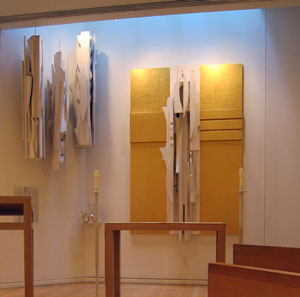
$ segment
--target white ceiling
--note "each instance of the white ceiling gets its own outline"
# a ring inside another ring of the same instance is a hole
[[[280,6],[293,6],[300,5],[300,0],[180,0],[109,0],[111,1],[103,0],[40,0],[10,0],[6,1],[0,0],[0,28],[37,26],[51,24],[55,24],[98,20],[156,15],[186,13],[206,11],[213,11],[243,9],[260,8]]]

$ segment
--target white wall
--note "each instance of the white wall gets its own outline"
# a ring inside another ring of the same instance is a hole
[[[49,69],[54,52],[60,45],[69,64],[69,79],[74,75],[75,37],[82,30],[89,29],[96,34],[97,54],[97,131],[95,147],[84,152],[73,148],[72,123],[69,124],[67,168],[59,173],[52,172],[49,156],[46,161],[24,161],[23,145],[21,141],[21,110],[20,101],[21,91],[20,64],[22,57],[22,34],[32,35],[35,29],[2,31],[0,37],[0,134],[3,140],[0,149],[0,185],[1,195],[13,194],[14,186],[37,186],[40,190],[40,223],[35,226],[35,275],[37,280],[73,278],[94,275],[94,250],[93,231],[91,226],[81,226],[78,212],[92,202],[93,170],[100,169],[101,207],[105,221],[129,221],[129,152],[130,68],[166,67],[176,65],[229,63],[242,63],[244,67],[244,98],[245,132],[244,162],[246,170],[246,192],[244,196],[245,242],[300,246],[299,238],[287,229],[297,222],[297,191],[299,134],[298,125],[299,64],[298,60],[299,38],[297,31],[300,25],[299,8],[267,10],[268,36],[266,45],[266,28],[264,11],[259,10],[156,17],[38,28],[37,32],[45,39],[46,76],[50,75]],[[194,237],[191,242],[179,243],[175,236],[153,235],[132,235],[124,233],[122,237],[122,277],[132,278],[207,279],[207,262],[214,261],[214,236]],[[14,263],[22,267],[22,242],[16,233],[0,232],[0,283],[22,280],[22,269],[15,269]],[[101,275],[104,276],[104,236],[102,227],[100,231]],[[228,238],[228,258],[230,261],[232,244],[237,238],[232,236]]]
[[[66,168],[59,172],[54,172],[51,167],[51,158],[48,153],[47,160],[24,160],[24,147],[21,134],[21,61],[23,57],[23,37],[25,33],[28,37],[34,33],[34,29],[2,31],[0,37],[0,63],[1,67],[0,80],[0,133],[1,137],[0,156],[0,189],[1,195],[14,195],[14,186],[39,187],[39,223],[34,226],[35,235],[35,277],[37,281],[42,280],[72,278],[81,277],[83,265],[83,247],[82,243],[83,231],[79,218],[79,210],[85,207],[85,153],[74,149],[72,132],[68,134],[67,163]],[[11,282],[17,282],[23,280],[23,246],[22,232],[16,231],[0,231],[0,283]],[[45,77],[50,78],[50,64],[53,58],[54,51],[58,50],[59,44],[56,36],[61,36],[61,48],[72,72],[75,66],[74,48],[76,40],[76,34],[85,28],[83,24],[62,27],[40,28],[36,32],[41,35],[45,42]],[[74,128],[69,122],[69,132]]]
[[[268,38],[267,43],[267,82],[266,89],[267,97],[266,105],[267,109],[266,118],[267,129],[266,138],[266,149],[267,153],[266,166],[266,209],[265,224],[266,232],[266,244],[273,245],[284,245],[300,247],[300,238],[299,234],[300,218],[299,214],[300,206],[300,160],[299,156],[300,152],[300,61],[299,57],[300,39],[299,29],[300,27],[300,8],[295,9],[276,9],[268,10],[267,17]]]
[[[264,142],[264,98],[265,38],[264,15],[261,10],[251,11],[210,13],[187,15],[156,17],[91,23],[86,26],[97,36],[99,84],[98,88],[100,95],[97,111],[97,147],[89,152],[87,159],[87,171],[91,178],[93,169],[98,165],[101,173],[100,183],[103,198],[102,205],[106,221],[128,221],[130,205],[129,172],[130,161],[129,128],[130,96],[130,68],[168,67],[175,65],[234,63],[243,63],[245,73],[245,102],[246,136],[245,163],[249,165],[250,170],[256,171],[258,179],[264,176],[264,150],[260,150]],[[122,276],[133,278],[205,279],[207,275],[207,263],[214,260],[214,252],[215,240],[213,236],[200,236],[187,243],[179,243],[176,236],[150,235],[149,236],[124,234],[122,238]],[[263,182],[257,184],[250,171],[248,198],[258,202],[248,205],[250,217],[253,213],[261,212],[257,220],[246,229],[246,239],[260,241],[262,237],[257,230],[263,229]],[[87,243],[89,258],[85,267],[86,275],[93,275],[93,242]],[[231,247],[236,238],[232,236],[228,238],[228,258],[231,259]],[[92,188],[92,178],[87,181],[88,189]]]

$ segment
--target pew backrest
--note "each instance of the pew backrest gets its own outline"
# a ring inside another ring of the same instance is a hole
[[[208,297],[300,297],[300,274],[290,272],[274,270],[245,266],[219,263],[218,263],[210,263],[208,273]]]
[[[298,248],[281,247],[263,246],[253,245],[235,244],[233,248],[233,264],[240,265],[256,267],[294,272],[300,273],[300,249]]]

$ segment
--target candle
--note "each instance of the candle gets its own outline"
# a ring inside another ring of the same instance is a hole
[[[94,191],[97,192],[98,192],[99,188],[99,172],[100,171],[96,170],[94,172]]]

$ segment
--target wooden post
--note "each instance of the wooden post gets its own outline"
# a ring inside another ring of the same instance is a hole
[[[33,250],[33,241],[32,218],[32,212],[30,199],[28,199],[24,204],[24,256],[25,290],[25,297],[34,297],[34,271]]]
[[[120,297],[120,231],[110,229],[106,224],[105,233],[105,275],[106,293],[106,297]]]
[[[225,226],[216,231],[216,261],[219,262],[225,263],[226,255],[226,225],[223,225]]]
[[[120,230],[114,230],[113,233],[114,247],[113,251],[114,265],[114,270],[113,274],[114,282],[114,297],[119,297],[120,295]]]

